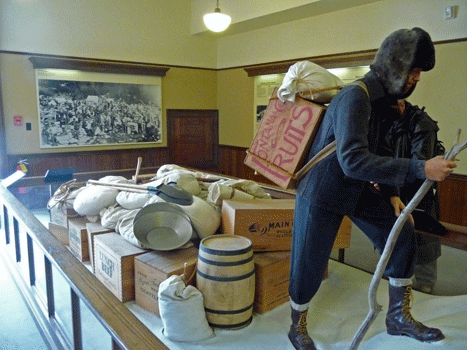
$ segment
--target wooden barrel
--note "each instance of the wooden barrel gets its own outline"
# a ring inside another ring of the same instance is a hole
[[[227,234],[221,234],[204,238],[200,243],[197,268],[197,287],[203,295],[207,320],[212,327],[230,329],[238,329],[246,326],[251,322],[255,289],[255,280],[252,242],[245,237]]]

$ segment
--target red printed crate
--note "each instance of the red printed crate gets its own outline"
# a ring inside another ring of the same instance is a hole
[[[294,175],[303,165],[305,158],[321,120],[326,110],[326,106],[317,104],[302,98],[297,95],[294,103],[289,101],[283,102],[278,98],[276,89],[270,99],[258,130],[248,151],[244,163],[281,187],[287,189],[295,186]]]

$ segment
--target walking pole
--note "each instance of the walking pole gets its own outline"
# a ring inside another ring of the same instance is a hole
[[[349,350],[356,350],[360,344],[363,338],[374,320],[382,309],[382,306],[377,303],[376,296],[378,287],[383,274],[393,250],[398,237],[403,226],[411,213],[420,202],[434,182],[434,181],[426,179],[413,198],[402,212],[396,221],[391,231],[383,252],[380,258],[370,284],[368,295],[368,300],[370,309],[364,321],[358,330],[353,339]],[[445,156],[445,160],[455,160],[455,158],[463,149],[467,148],[467,139],[460,144],[459,141],[461,130],[459,129],[457,133],[456,141],[450,151]]]

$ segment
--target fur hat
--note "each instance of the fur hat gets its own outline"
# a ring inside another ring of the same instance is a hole
[[[376,54],[373,62],[369,67],[376,72],[390,95],[398,96],[402,94],[410,70],[416,68],[420,68],[424,71],[429,71],[435,66],[435,51],[433,43],[428,33],[420,28],[416,27],[412,29],[401,29],[392,33],[384,40]]]

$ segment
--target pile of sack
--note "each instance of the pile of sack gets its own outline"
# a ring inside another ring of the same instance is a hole
[[[187,214],[190,219],[195,235],[194,239],[202,239],[216,233],[221,223],[221,207],[223,199],[253,199],[257,198],[266,199],[271,197],[255,181],[230,179],[195,171],[192,171],[176,165],[169,164],[160,167],[154,177],[147,183],[141,185],[141,190],[137,192],[123,190],[109,186],[104,186],[88,183],[73,189],[63,197],[63,190],[59,189],[49,201],[48,207],[59,205],[64,212],[69,208],[74,209],[79,215],[84,216],[91,222],[99,222],[104,228],[113,229],[133,245],[146,249],[152,249],[138,240],[133,230],[135,217],[142,208],[153,203],[166,201],[159,196],[144,190],[147,186],[156,187],[162,184],[176,183],[177,186],[193,196],[193,203],[189,205],[181,205],[174,203]],[[135,185],[134,181],[121,176],[107,176],[99,179],[99,182],[110,184],[128,184]]]

